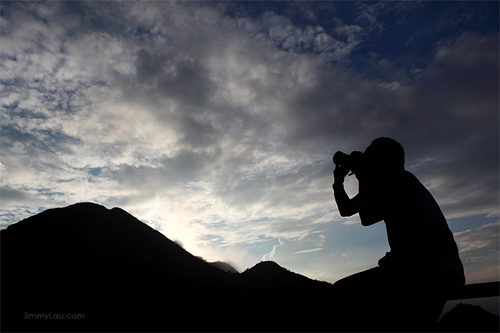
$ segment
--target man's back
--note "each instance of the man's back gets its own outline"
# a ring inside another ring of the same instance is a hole
[[[386,225],[392,260],[398,265],[413,266],[418,269],[427,271],[432,270],[445,278],[454,285],[463,285],[465,281],[462,264],[459,258],[457,246],[443,214],[437,203],[431,194],[419,180],[411,173],[403,169],[386,169],[381,172],[363,189],[353,199],[365,210],[383,219]]]

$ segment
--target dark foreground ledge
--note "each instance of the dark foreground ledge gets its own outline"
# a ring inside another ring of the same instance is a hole
[[[490,297],[494,297],[499,296],[500,286],[500,280],[495,282],[489,282],[485,283],[473,284],[466,285],[453,291],[448,298],[448,300],[456,300],[476,298]]]

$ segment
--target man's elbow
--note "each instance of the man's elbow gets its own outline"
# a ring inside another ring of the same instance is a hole
[[[339,213],[341,217],[349,217],[357,213],[357,211],[356,210],[344,209],[339,209]]]
[[[360,218],[362,226],[370,226],[381,221],[383,219],[381,218],[376,216],[372,216],[364,214],[360,214]]]
[[[359,210],[356,204],[353,200],[349,200],[340,205],[339,204],[337,205],[339,213],[341,216],[342,217],[349,217],[359,212]]]

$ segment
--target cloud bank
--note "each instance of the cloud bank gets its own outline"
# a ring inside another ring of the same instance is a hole
[[[1,97],[1,215],[4,226],[49,207],[90,200],[108,206],[120,206],[172,238],[180,240],[188,250],[211,260],[224,259],[234,262],[240,270],[256,260],[316,255],[318,262],[331,254],[342,256],[347,245],[340,239],[354,234],[354,225],[339,218],[331,191],[332,154],[337,150],[362,150],[377,136],[390,136],[403,143],[407,152],[407,168],[418,176],[431,191],[450,220],[478,216],[489,217],[474,228],[498,217],[498,148],[499,70],[498,33],[459,28],[455,34],[437,35],[466,23],[461,16],[446,21],[449,8],[425,31],[411,18],[427,12],[415,3],[309,4],[300,2],[269,9],[266,4],[147,2],[64,2],[32,3],[2,2]],[[397,13],[399,27],[412,26],[403,43],[429,49],[396,57],[396,51],[369,46],[394,31],[384,19]],[[473,6],[470,16],[477,20],[486,13],[480,6]],[[367,242],[383,250],[384,237]],[[347,190],[355,194],[356,184],[350,179]],[[323,252],[324,238],[334,245]],[[457,222],[454,231],[462,232],[462,225]],[[433,44],[423,43],[432,36]],[[368,258],[359,261],[361,268]]]

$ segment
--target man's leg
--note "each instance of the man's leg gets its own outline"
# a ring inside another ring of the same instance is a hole
[[[376,267],[371,269],[352,275],[338,281],[334,284],[334,299],[332,329],[348,331],[395,331],[428,330],[437,320],[445,302],[438,296],[442,293],[434,287],[431,287],[420,279],[404,271]]]
[[[334,283],[334,289],[332,329],[336,330],[351,331],[375,331],[385,320],[388,315],[386,312],[391,300],[386,294],[387,289],[386,284],[387,277],[379,266],[371,269],[351,275]]]

